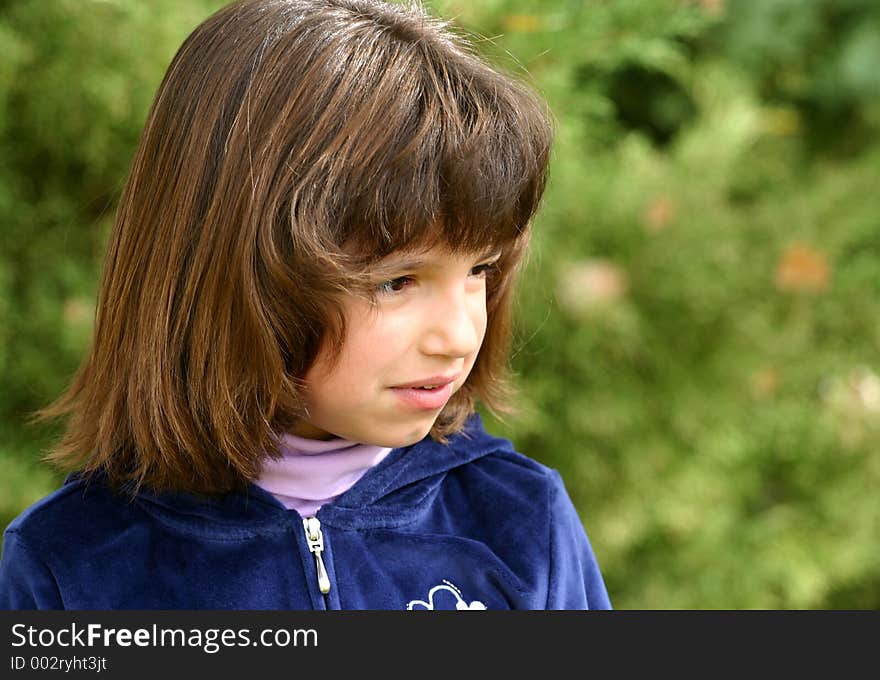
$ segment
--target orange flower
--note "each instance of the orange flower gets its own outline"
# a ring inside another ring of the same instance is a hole
[[[709,16],[718,17],[722,15],[725,10],[726,0],[697,0],[697,2]]]
[[[673,200],[666,196],[658,196],[651,201],[644,213],[643,218],[646,230],[653,233],[659,232],[666,228],[676,215],[677,209],[677,205]]]
[[[830,281],[830,266],[824,253],[810,246],[801,244],[793,244],[787,248],[777,264],[775,282],[779,290],[788,291],[817,292],[827,289]]]
[[[752,374],[751,379],[751,389],[752,393],[755,398],[762,398],[771,397],[776,393],[779,383],[779,374],[776,368],[772,367],[765,367]]]

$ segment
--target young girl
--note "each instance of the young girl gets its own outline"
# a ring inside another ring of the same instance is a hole
[[[606,609],[610,602],[584,529],[558,475],[485,432],[474,403],[503,412],[512,283],[529,241],[529,225],[543,192],[552,134],[545,108],[529,89],[485,65],[462,38],[419,8],[367,0],[242,0],[222,9],[196,29],[177,53],[156,96],[118,209],[100,290],[93,347],[67,393],[36,418],[69,417],[67,431],[49,458],[73,471],[62,488],[29,508],[7,527],[0,566],[0,606],[9,609]]]

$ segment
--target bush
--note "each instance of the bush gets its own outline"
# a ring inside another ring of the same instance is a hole
[[[488,417],[490,428],[512,438],[520,450],[561,470],[590,534],[616,607],[625,608],[880,608],[880,505],[871,499],[880,479],[880,380],[877,361],[880,252],[874,195],[878,168],[880,9],[870,0],[831,1],[616,0],[596,3],[436,0],[440,12],[485,37],[479,49],[539,87],[559,120],[551,182],[535,228],[533,256],[522,281],[515,367],[523,394],[521,415],[503,424]],[[51,3],[19,2],[1,18],[0,109],[0,223],[4,239],[0,270],[2,396],[0,472],[0,516],[5,522],[60,481],[34,460],[54,433],[23,429],[22,415],[54,398],[66,385],[88,342],[103,244],[114,205],[151,97],[177,45],[218,2],[102,3],[62,1]]]

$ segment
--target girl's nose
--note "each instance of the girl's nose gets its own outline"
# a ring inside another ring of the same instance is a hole
[[[448,292],[438,299],[438,303],[426,311],[425,326],[422,343],[422,350],[429,355],[440,355],[457,358],[465,357],[478,350],[482,342],[486,325],[485,295],[459,290]]]

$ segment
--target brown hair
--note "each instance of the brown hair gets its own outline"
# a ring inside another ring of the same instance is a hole
[[[225,7],[195,29],[172,60],[149,113],[111,233],[99,295],[92,347],[65,395],[32,416],[35,422],[68,415],[67,430],[47,458],[62,467],[105,472],[112,484],[209,494],[240,488],[259,474],[262,457],[278,448],[278,436],[304,415],[302,379],[322,346],[337,352],[345,327],[340,297],[364,289],[369,266],[394,251],[442,245],[456,252],[476,252],[499,246],[503,254],[487,292],[488,329],[471,376],[442,411],[430,434],[440,441],[460,429],[478,399],[495,413],[504,412],[510,334],[511,281],[527,246],[530,222],[544,189],[553,128],[545,105],[529,88],[487,66],[460,35],[416,5],[400,6],[374,0],[246,0]]]

